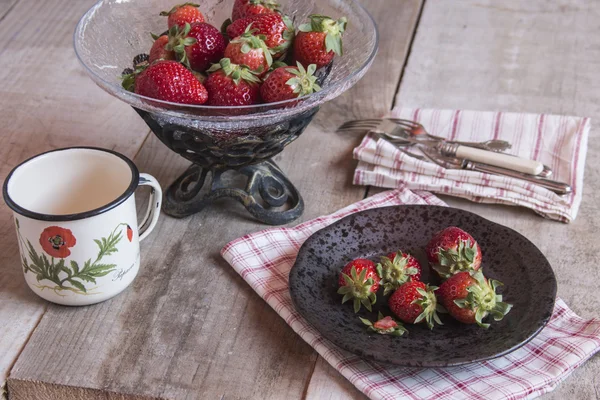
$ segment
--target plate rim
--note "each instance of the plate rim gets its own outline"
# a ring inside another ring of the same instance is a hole
[[[552,317],[555,308],[558,285],[555,273],[549,261],[540,249],[529,239],[517,231],[504,225],[492,221],[473,212],[454,207],[423,204],[409,204],[403,205],[396,205],[377,207],[359,211],[349,214],[314,232],[305,240],[299,249],[293,265],[289,272],[288,279],[288,287],[293,306],[298,313],[321,335],[336,346],[345,350],[363,359],[397,367],[418,368],[448,368],[471,364],[498,358],[513,352],[524,346],[536,337],[545,328]],[[434,208],[459,212],[472,215],[493,225],[509,230],[512,234],[516,234],[517,238],[524,239],[537,249],[548,265],[553,285],[552,292],[552,311],[545,317],[541,321],[540,325],[528,338],[505,350],[490,356],[477,357],[471,360],[438,363],[434,362],[419,363],[398,361],[400,362],[383,361],[367,354],[357,354],[355,350],[338,343],[319,330],[296,301],[292,281],[296,281],[297,275],[293,273],[297,268],[298,259],[301,253],[306,251],[310,243],[318,233],[327,230],[339,223],[357,215],[384,209],[397,209],[400,208]]]

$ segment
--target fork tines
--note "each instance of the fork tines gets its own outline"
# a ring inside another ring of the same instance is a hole
[[[336,131],[362,131],[369,130],[377,128],[382,121],[387,120],[391,121],[404,128],[412,131],[417,129],[422,128],[421,124],[411,120],[396,118],[387,118],[383,119],[368,119],[354,120],[348,121],[342,124]]]

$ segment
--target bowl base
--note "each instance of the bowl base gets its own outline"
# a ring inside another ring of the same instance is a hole
[[[302,215],[304,208],[304,202],[299,192],[272,160],[268,159],[262,162],[234,169],[226,167],[214,167],[209,169],[193,164],[172,184],[165,191],[163,203],[163,211],[168,215],[178,218],[182,218],[198,212],[211,203],[220,198],[233,198],[244,206],[251,215],[261,222],[271,225],[281,225],[293,221]],[[238,182],[241,178],[246,180],[245,186],[240,188]]]

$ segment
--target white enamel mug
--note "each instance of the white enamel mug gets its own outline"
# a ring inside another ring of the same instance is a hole
[[[160,212],[162,193],[160,186],[154,177],[140,173],[133,162],[121,154],[105,149],[85,147],[76,147],[56,150],[41,154],[25,161],[13,169],[4,182],[3,193],[5,202],[13,211],[21,257],[21,264],[27,284],[40,297],[55,303],[74,306],[94,304],[109,299],[124,290],[137,275],[140,263],[140,250],[139,241],[144,239],[156,225]],[[150,185],[152,193],[145,216],[139,225],[137,221],[134,192],[139,185]]]

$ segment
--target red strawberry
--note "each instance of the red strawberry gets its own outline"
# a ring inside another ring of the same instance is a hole
[[[162,16],[168,16],[168,25],[169,29],[174,26],[184,27],[186,23],[190,24],[197,23],[201,23],[205,21],[205,19],[203,15],[198,8],[199,6],[198,4],[190,3],[186,3],[174,6],[170,11],[164,11],[159,14]]]
[[[170,40],[169,46],[174,50],[178,60],[185,65],[198,72],[204,72],[211,64],[219,61],[223,56],[226,45],[226,40],[218,29],[207,23],[199,23],[191,25],[186,24],[182,31],[176,28],[171,28],[169,32]]]
[[[436,312],[442,310],[438,305],[434,291],[438,288],[431,286],[419,281],[410,281],[400,286],[392,295],[388,300],[388,304],[392,312],[401,320],[408,323],[419,323],[424,321],[433,330],[434,322],[443,325]]]
[[[343,17],[336,21],[326,16],[316,14],[309,16],[311,23],[299,25],[299,31],[294,42],[294,60],[299,62],[306,66],[310,64],[316,64],[318,68],[325,66],[331,62],[335,54],[340,56],[343,54],[341,37],[346,28],[347,20]]]
[[[279,4],[272,0],[235,0],[233,7],[232,14],[232,21],[233,21],[250,16],[260,14],[273,13],[279,11]]]
[[[512,305],[502,301],[502,295],[496,295],[496,288],[502,285],[502,283],[493,279],[487,280],[480,271],[476,272],[472,275],[467,271],[457,273],[446,280],[436,292],[439,298],[440,302],[454,318],[461,322],[468,324],[472,324],[476,323],[483,328],[488,328],[491,324],[482,322],[483,319],[490,315],[497,321],[501,320],[511,309]]]
[[[419,281],[420,279],[422,269],[418,260],[410,254],[399,251],[396,253],[391,253],[381,258],[381,262],[377,266],[378,275],[381,279],[381,283],[384,288],[384,296],[397,289],[403,284],[409,281]]]
[[[175,60],[175,55],[174,51],[165,49],[169,42],[169,35],[164,35],[157,38],[153,44],[149,54],[149,63],[151,64],[155,61],[162,59],[163,60]]]
[[[184,27],[180,29],[178,25],[174,25],[169,29],[167,34],[160,37],[152,34],[152,37],[155,38],[155,42],[151,50],[151,54],[149,58],[150,63],[164,56],[168,57],[173,56],[172,59],[176,59],[190,68],[185,49],[186,47],[191,46],[197,43],[197,39],[193,38],[187,37],[191,29],[191,25],[186,23]],[[167,40],[163,39],[166,35]]]
[[[384,317],[380,311],[378,314],[378,319],[374,324],[369,320],[365,318],[359,317],[362,322],[367,326],[369,331],[373,331],[382,334],[390,334],[394,336],[401,336],[408,331],[405,327],[395,321],[390,316]]]
[[[452,275],[462,271],[475,271],[480,269],[482,255],[480,247],[473,237],[462,229],[455,227],[449,227],[435,234],[426,247],[426,251],[428,259],[432,268],[442,279],[446,279]]]
[[[276,102],[295,98],[311,94],[322,89],[316,82],[317,78],[313,75],[316,69],[316,65],[310,65],[306,71],[299,62],[296,68],[291,66],[277,68],[270,73],[261,86],[261,96],[265,102]]]
[[[209,95],[209,104],[215,106],[235,106],[256,104],[260,102],[259,84],[260,79],[254,74],[247,67],[234,64],[233,65],[229,59],[225,58],[208,70],[209,75],[205,82],[206,87]]]
[[[294,38],[294,29],[291,20],[287,17],[274,13],[270,14],[260,14],[236,20],[226,28],[226,32],[229,38],[235,38],[242,35],[250,24],[252,24],[252,29],[256,30],[255,34],[264,35],[264,40],[267,46],[274,54],[274,58],[280,58],[285,54],[291,45]]]
[[[264,41],[265,35],[253,35],[250,24],[244,33],[230,42],[226,47],[224,57],[230,59],[232,63],[245,65],[252,70],[258,73],[258,77],[264,75],[269,69],[273,61],[272,56]]]
[[[135,93],[145,96],[165,101],[186,104],[203,104],[208,100],[208,95],[206,89],[190,71],[178,62],[174,61],[157,61],[140,73],[135,79]]]
[[[132,241],[133,237],[133,232],[132,228],[128,225],[127,224],[126,233],[127,237],[130,242]]]
[[[359,311],[362,303],[368,311],[372,311],[371,305],[376,303],[376,293],[379,287],[379,280],[376,270],[375,265],[372,261],[365,259],[355,259],[344,266],[339,275],[338,282],[339,288],[337,293],[343,295],[342,303],[352,299],[355,313]]]

